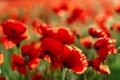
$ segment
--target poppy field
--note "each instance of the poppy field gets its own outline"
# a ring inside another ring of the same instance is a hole
[[[120,79],[120,0],[0,0],[0,80],[116,80]]]

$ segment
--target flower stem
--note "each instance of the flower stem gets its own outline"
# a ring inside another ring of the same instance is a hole
[[[63,68],[62,75],[62,80],[65,80],[67,69],[68,68]]]
[[[30,80],[30,78],[29,74],[30,74],[28,66],[26,64],[27,70],[27,74],[25,76],[25,80]]]

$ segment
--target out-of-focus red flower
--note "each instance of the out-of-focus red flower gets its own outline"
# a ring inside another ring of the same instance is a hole
[[[32,77],[31,80],[42,80],[42,74],[39,72],[35,73]]]
[[[120,3],[119,5],[115,5],[114,10],[116,11],[114,12],[120,13]]]
[[[87,59],[86,61],[86,56],[83,54],[81,50],[76,47],[74,47],[66,46],[65,51],[66,52],[68,53],[64,53],[63,52],[63,59],[64,57],[63,61],[63,65],[74,72],[78,74],[82,74],[83,73],[87,70],[88,64]],[[66,49],[67,49],[67,50],[66,51]],[[65,54],[65,57],[64,55]]]
[[[24,57],[28,58],[27,62],[28,64],[29,69],[31,70],[37,67],[40,62],[39,55],[39,47],[36,47],[35,44],[27,45],[29,44],[24,44],[21,49],[22,55]]]
[[[113,24],[112,27],[113,30],[118,30],[120,33],[120,23],[116,23],[118,24]]]
[[[28,23],[26,22],[30,21],[30,19],[27,14],[26,12],[26,15],[22,15],[19,19],[19,21],[23,22],[24,23]]]
[[[117,50],[114,44],[115,44],[116,41],[114,39],[106,38],[100,38],[95,42],[94,47],[96,50],[97,54],[101,57],[107,57],[109,53],[110,54],[112,53],[115,54],[117,53]]]
[[[103,11],[103,12],[97,14],[95,18],[95,20],[98,25],[102,25],[106,23],[106,21],[111,17],[111,13],[110,15],[107,11]]]
[[[30,60],[34,58],[40,57],[39,56],[39,46],[38,46],[33,43],[34,44],[31,44],[27,45],[29,44],[24,44],[21,48],[22,55],[23,57],[28,56]]]
[[[61,15],[65,12],[71,12],[73,8],[73,4],[72,4],[69,2],[65,2],[59,5],[60,6],[55,6],[53,9],[54,12],[57,13],[58,16],[63,16]]]
[[[99,28],[103,30],[107,35],[108,36],[110,37],[110,31],[106,25],[107,20],[109,20],[112,15],[113,14],[108,13],[107,11],[103,11],[103,12],[98,14],[98,16],[97,14],[95,18],[97,25],[98,23]]]
[[[71,17],[68,17],[67,21],[70,25],[71,24],[78,20],[79,21],[83,23],[84,23],[88,16],[87,10],[86,12],[84,9],[77,7],[76,6],[73,10],[71,15],[69,16]]]
[[[65,44],[70,44],[74,43],[75,39],[75,35],[71,32],[70,31],[68,28],[62,27],[51,27],[48,25],[43,24],[43,25],[40,26],[38,30],[40,34],[42,34],[44,39],[44,37],[49,37],[60,41],[61,42]]]
[[[11,20],[6,20],[2,25],[2,30],[3,28],[2,32],[3,30],[2,40],[4,45],[6,49],[9,48],[11,48],[18,44],[25,39],[27,39],[29,37],[27,33],[27,30],[26,25],[18,21],[10,19]]]
[[[9,16],[10,14],[9,18],[12,19],[18,19],[19,14],[17,10],[18,9],[13,9],[11,10]]]
[[[37,18],[33,19],[31,23],[33,31],[38,32],[37,30],[39,26],[42,22],[42,21]]]
[[[88,33],[93,37],[108,37],[106,33],[101,29],[97,29],[92,27],[90,29],[89,27]]]
[[[0,80],[5,80],[7,79],[3,76],[0,76]]]
[[[0,64],[3,64],[4,62],[4,56],[2,52],[0,52]]]
[[[93,40],[91,39],[93,38],[87,37],[83,38],[80,38],[80,42],[84,47],[88,48],[92,47]]]
[[[40,50],[33,45],[30,45],[24,44],[22,47],[21,51],[22,55],[22,57],[19,56],[15,54],[12,55],[12,64],[11,62],[12,66],[12,70],[17,70],[22,74],[27,74],[28,71],[26,66],[28,66],[29,70],[33,70],[34,69],[39,65],[40,61],[39,56],[39,52],[38,51]]]
[[[27,71],[26,64],[23,58],[15,54],[12,55],[12,60],[11,64],[12,66],[12,70],[18,70],[20,73],[25,75],[26,73],[27,75]]]

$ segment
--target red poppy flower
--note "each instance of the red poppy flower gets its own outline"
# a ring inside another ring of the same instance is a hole
[[[109,45],[109,46],[101,48],[97,50],[97,54],[101,57],[107,57],[109,53],[110,55],[111,53],[114,54],[118,53],[117,52],[117,50],[115,46],[113,45]]]
[[[114,47],[115,42],[116,41],[109,38],[100,38],[95,42],[94,47],[96,49],[97,53],[100,57],[107,57],[109,53],[110,54],[112,53],[115,54],[117,53],[117,50],[115,46]]]
[[[71,32],[70,31],[68,28],[62,27],[58,27],[60,28],[53,28],[53,31],[49,33],[49,37],[50,36],[55,39],[56,39],[65,44],[73,44],[75,40],[75,35]]]
[[[12,70],[17,70],[22,74],[27,74],[27,70],[25,61],[23,60],[25,59],[15,54],[12,55],[12,60],[11,64],[12,66]]]
[[[80,42],[84,47],[88,48],[92,47],[93,40],[89,37],[84,37],[86,38],[80,38]]]
[[[101,48],[106,47],[112,44],[115,44],[117,42],[113,39],[107,38],[100,38],[94,43],[94,47],[96,50]]]
[[[63,44],[59,41],[55,39],[47,38],[46,38],[42,40],[41,43],[41,52],[40,56],[43,55],[44,55],[45,58],[45,54],[46,55],[50,56],[50,62],[52,65],[52,66],[57,68],[58,67],[62,67],[62,62],[60,58],[61,52],[63,51],[64,45],[65,44]],[[51,46],[48,46],[49,45]]]
[[[60,27],[53,27],[53,28],[48,25],[41,25],[38,30],[40,33],[41,34],[43,35],[43,39],[45,37],[49,37],[60,41],[61,42],[65,44],[70,44],[74,43],[75,39],[75,35],[71,32],[70,31],[68,28]]]
[[[97,54],[101,57],[107,57],[109,53],[109,49],[105,47],[104,47],[102,48],[101,48],[97,50]]]
[[[42,74],[39,72],[35,73],[32,77],[31,80],[42,80]]]
[[[25,44],[21,47],[22,56],[28,58],[28,61],[27,59],[29,69],[31,70],[37,67],[40,62],[39,55],[39,47],[35,47],[37,46],[34,44],[29,44],[31,45]]]
[[[62,67],[62,60],[60,59],[61,53],[62,52],[64,48],[64,44],[59,41],[58,40],[47,37],[41,40],[41,44],[40,49],[41,47],[40,53],[41,51],[40,57],[43,57],[45,60],[46,55],[50,56],[49,57],[49,60],[51,65],[56,68],[61,67]],[[48,46],[49,45],[51,46]]]
[[[32,45],[28,45],[26,44],[24,45],[23,45],[21,50],[22,56],[22,57],[19,56],[15,54],[12,55],[12,61],[11,65],[12,63],[12,68],[13,70],[17,70],[22,74],[27,74],[27,70],[28,71],[26,66],[28,66],[29,70],[33,70],[34,69],[39,65],[40,61],[39,56],[38,49],[34,48],[36,47]]]
[[[59,41],[55,39],[47,38],[46,38],[42,40],[41,43],[41,47],[44,52],[49,55],[57,56],[61,54],[58,54],[63,50],[64,46],[64,44],[63,44]],[[49,46],[48,47],[48,45],[49,45]]]
[[[88,33],[93,37],[108,37],[106,33],[101,29],[91,28],[93,27],[89,28]]]
[[[40,57],[39,56],[39,46],[38,46],[34,43],[30,43],[32,44],[24,44],[21,48],[22,55],[23,57],[28,56],[30,60],[36,58]]]
[[[10,19],[11,20],[6,20],[2,25],[2,27],[3,31],[2,29],[3,33],[2,38],[5,48],[11,48],[15,46],[17,44],[18,44],[23,40],[28,38],[26,25],[18,21]]]
[[[76,73],[79,74],[81,74],[85,72],[87,68],[88,64],[87,59],[86,61],[86,56],[83,54],[81,50],[76,47],[69,47],[65,46],[67,47],[65,48],[70,50],[70,53],[66,53],[65,58],[63,61],[64,66]],[[67,49],[65,52],[69,52]],[[64,55],[64,53],[62,54]],[[64,57],[65,56],[63,56],[63,57]]]
[[[5,80],[7,79],[3,76],[0,76],[0,80]]]

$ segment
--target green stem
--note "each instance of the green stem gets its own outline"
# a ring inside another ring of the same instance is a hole
[[[62,80],[65,80],[67,69],[68,68],[63,68],[62,75]]]
[[[27,74],[25,76],[25,80],[30,80],[30,78],[29,74],[30,74],[28,66],[26,64],[27,70]]]

